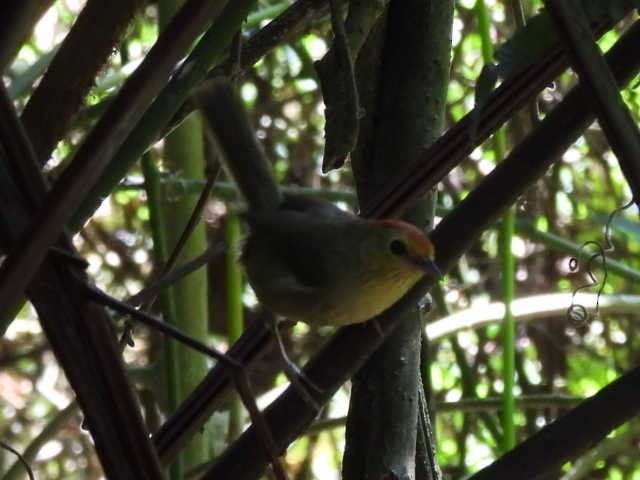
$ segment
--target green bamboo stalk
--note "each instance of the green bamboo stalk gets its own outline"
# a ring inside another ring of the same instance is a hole
[[[227,334],[228,344],[232,345],[242,334],[244,327],[242,294],[243,290],[242,281],[242,275],[238,261],[240,253],[240,240],[241,234],[239,218],[234,212],[227,215],[225,229],[227,246],[226,261],[227,313]],[[229,422],[228,435],[230,439],[234,439],[242,432],[243,418],[243,405],[236,394],[231,403],[229,415]]]
[[[502,292],[505,311],[502,328],[503,366],[503,406],[501,420],[503,431],[502,450],[507,451],[515,446],[515,427],[514,423],[515,405],[514,389],[515,377],[515,323],[511,309],[511,303],[514,297],[515,281],[515,267],[512,249],[512,242],[514,231],[514,212],[511,208],[505,214],[499,228],[499,256],[501,260]],[[477,0],[475,7],[481,41],[483,62],[487,64],[493,61],[493,49],[490,34],[490,25],[487,8],[483,0]],[[504,127],[495,132],[493,147],[496,159],[504,158],[506,151],[506,141]]]
[[[146,153],[142,159],[142,168],[145,181],[147,198],[153,243],[154,257],[158,263],[163,264],[169,256],[168,240],[166,234],[167,229],[164,227],[167,223],[161,203],[162,193],[160,183],[160,174],[154,163],[150,153]],[[177,378],[177,345],[175,341],[165,337],[163,362],[164,366],[165,391],[167,395],[167,405],[170,410],[174,410],[179,403],[180,393],[180,388]],[[165,290],[160,295],[160,306],[165,318],[176,318],[176,309],[174,299],[169,290]],[[182,457],[178,456],[172,467],[172,476],[180,475],[182,471]],[[157,266],[161,269],[161,265]]]
[[[169,295],[173,297],[174,311],[165,312],[165,320],[196,339],[205,339],[208,332],[207,273],[204,268],[190,274],[174,284],[169,291]],[[198,113],[193,113],[165,139],[163,157],[167,170],[177,176],[192,179],[204,179],[205,163],[204,141],[202,121]],[[175,352],[176,356],[175,360],[176,370],[171,372],[177,377],[168,379],[170,385],[176,385],[178,389],[176,401],[180,402],[186,398],[207,373],[207,358],[184,345],[176,345]],[[162,195],[162,208],[167,222],[161,225],[171,250],[175,248],[186,225],[197,203],[198,195]],[[183,472],[206,460],[208,453],[208,437],[204,435],[197,435],[180,454],[182,460],[177,467],[171,469],[171,476],[176,480],[183,479]],[[207,247],[206,234],[203,223],[195,227],[183,247],[180,258],[183,263],[199,256]],[[160,30],[164,29],[174,15],[183,4],[185,0],[161,0],[158,5]],[[172,412],[178,404],[171,406]]]

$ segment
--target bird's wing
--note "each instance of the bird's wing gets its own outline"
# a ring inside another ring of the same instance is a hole
[[[290,272],[293,282],[305,287],[318,288],[335,279],[335,274],[332,270],[335,256],[344,254],[339,247],[343,239],[339,239],[340,226],[347,220],[352,221],[351,217],[337,209],[338,213],[333,210],[333,206],[329,203],[329,209],[321,213],[327,202],[316,202],[302,210],[282,209],[271,215],[251,215],[247,217],[252,232],[247,243],[246,254],[251,250],[257,251],[265,249],[278,260],[278,270]],[[288,279],[283,283],[289,283]]]

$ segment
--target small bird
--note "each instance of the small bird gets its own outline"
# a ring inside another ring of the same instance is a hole
[[[428,237],[417,227],[398,220],[368,220],[344,211],[326,200],[283,194],[278,187],[239,98],[228,83],[220,79],[198,95],[198,103],[215,136],[227,170],[244,198],[248,210],[242,215],[249,225],[250,231],[241,256],[249,281],[259,300],[276,314],[313,325],[342,326],[366,321],[387,309],[403,296],[424,274],[441,275],[434,261],[434,248]],[[271,328],[282,358],[285,374],[310,406],[319,408],[309,390],[321,390],[307,379],[287,356],[275,318]]]
[[[218,81],[199,96],[201,108],[211,127],[224,158],[227,171],[236,183],[246,202],[247,210],[243,216],[249,225],[250,232],[241,258],[249,280],[259,300],[276,314],[309,324],[340,326],[363,322],[385,310],[398,300],[425,274],[441,276],[434,260],[434,248],[428,237],[419,229],[399,220],[367,220],[342,210],[326,200],[283,194],[274,180],[270,167],[255,136],[241,101],[226,82]]]
[[[293,320],[299,320],[312,325],[342,326],[365,321],[382,312],[398,300],[426,273],[440,278],[440,272],[434,261],[434,248],[428,237],[416,226],[397,220],[366,220],[344,211],[324,200],[285,195],[278,208],[267,212],[248,212],[244,216],[251,229],[241,258],[251,285],[260,301],[274,312]]]

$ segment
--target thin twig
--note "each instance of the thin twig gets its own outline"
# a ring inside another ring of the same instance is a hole
[[[16,456],[18,460],[24,467],[28,475],[30,480],[35,480],[34,474],[29,464],[19,452],[8,444],[0,440],[0,447],[5,449],[12,453]]]
[[[255,397],[251,389],[248,376],[247,377],[246,369],[242,368],[237,370],[234,380],[238,392],[250,416],[252,423],[256,426],[258,436],[259,436],[267,454],[270,457],[274,472],[278,480],[285,480],[288,478],[280,460],[274,440],[270,429],[264,417],[258,408],[255,402]]]
[[[225,363],[234,368],[239,368],[242,364],[236,360],[218,351],[195,339],[175,327],[133,307],[126,303],[114,298],[95,287],[79,279],[78,285],[91,300],[108,307],[120,313],[129,315],[133,318],[169,336],[194,349]]]
[[[207,250],[200,255],[168,272],[134,295],[130,296],[125,302],[130,305],[138,305],[144,303],[148,303],[158,295],[163,290],[169,287],[182,278],[212,261],[223,254],[227,248],[222,243],[209,246]]]

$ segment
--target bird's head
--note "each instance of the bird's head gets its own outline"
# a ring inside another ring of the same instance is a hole
[[[385,232],[386,242],[386,246],[389,255],[408,266],[438,278],[442,277],[442,273],[435,262],[435,249],[433,244],[423,231],[413,225],[399,220],[391,219],[378,221],[380,226]]]

